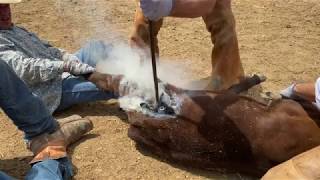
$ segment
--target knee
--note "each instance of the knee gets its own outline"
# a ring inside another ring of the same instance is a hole
[[[90,49],[105,49],[108,44],[107,45],[104,41],[100,40],[91,40],[84,46],[87,47]]]
[[[0,69],[2,73],[2,70],[5,70],[7,67],[7,65],[5,61],[1,60],[0,61]]]
[[[82,50],[82,52],[83,56],[87,57],[85,61],[93,61],[95,62],[106,59],[108,58],[109,54],[112,50],[113,49],[113,45],[111,43],[107,43],[101,40],[91,40],[86,44]],[[88,63],[90,65],[95,66],[94,64]]]
[[[9,71],[11,67],[9,67],[9,66],[5,61],[1,60],[0,61],[0,72],[3,73],[8,73],[8,71]]]

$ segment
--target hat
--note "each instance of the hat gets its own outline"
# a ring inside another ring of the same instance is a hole
[[[23,0],[0,0],[0,4],[10,4],[19,3]]]

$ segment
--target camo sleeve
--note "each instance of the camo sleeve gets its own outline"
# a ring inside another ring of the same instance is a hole
[[[15,46],[11,42],[0,36],[0,58],[4,60],[16,73],[22,80],[29,85],[34,85],[40,83],[49,81],[58,77],[62,75],[63,71],[63,61],[57,59],[53,60],[49,59],[33,58],[29,58],[25,56],[23,52],[17,51],[15,50]]]

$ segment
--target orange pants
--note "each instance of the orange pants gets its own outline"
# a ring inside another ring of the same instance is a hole
[[[240,59],[239,52],[237,37],[235,27],[235,22],[233,14],[231,8],[231,1],[226,1],[218,0],[216,4],[211,13],[202,17],[206,25],[207,30],[211,33],[211,39],[214,46],[212,52],[212,72],[210,82],[208,85],[207,89],[216,90],[225,89],[238,82],[244,75],[242,64]],[[139,0],[136,0],[137,7],[135,17],[134,26],[134,30],[130,38],[130,43],[141,48],[145,48],[149,46],[150,42],[148,26],[148,20],[144,16],[139,6]],[[158,44],[157,35],[163,23],[163,19],[159,19],[161,20],[154,22],[154,34],[156,46],[156,52],[159,53],[159,49]]]

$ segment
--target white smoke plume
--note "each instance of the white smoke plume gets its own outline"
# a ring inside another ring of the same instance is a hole
[[[130,83],[138,85],[138,88],[130,92],[128,96],[123,97],[119,99],[120,105],[123,108],[129,110],[138,110],[141,102],[145,102],[154,101],[154,86],[151,62],[151,59],[146,59],[142,65],[141,60],[141,53],[139,50],[131,48],[127,43],[127,39],[123,38],[119,32],[111,22],[106,21],[105,16],[110,9],[106,6],[106,2],[93,0],[69,1],[71,0],[57,0],[55,4],[57,11],[63,18],[65,20],[71,21],[77,24],[82,22],[90,32],[89,37],[85,36],[76,38],[81,44],[85,44],[88,39],[104,40],[108,44],[112,43],[113,47],[111,51],[108,54],[108,58],[98,62],[97,66],[97,70],[103,73],[124,75],[126,82],[122,83]],[[158,76],[160,80],[180,87],[184,86],[190,78],[188,68],[180,63],[164,59],[160,59],[157,67],[158,69]],[[80,22],[73,18],[73,13],[79,13],[71,9],[66,9],[72,5],[76,6],[80,3],[84,5],[80,7],[84,18]],[[160,95],[163,91],[163,88],[160,83],[159,87],[160,89]]]
[[[148,103],[152,104],[155,100],[155,96],[153,76],[152,70],[151,59],[145,59],[143,62],[141,58],[141,53],[137,50],[132,48],[128,45],[123,43],[113,44],[113,49],[108,53],[108,58],[102,61],[98,62],[97,66],[97,70],[102,73],[115,74],[120,75],[124,75],[125,80],[121,83],[128,83],[125,85],[137,85],[137,88],[131,89],[129,94],[119,99],[120,106],[126,110],[143,111],[140,106],[141,103]],[[189,76],[187,69],[181,64],[174,62],[166,60],[161,59],[157,64],[158,74],[158,78],[165,83],[169,83],[181,87],[188,82]],[[163,85],[161,82],[159,85],[159,94],[161,95],[164,91]]]

